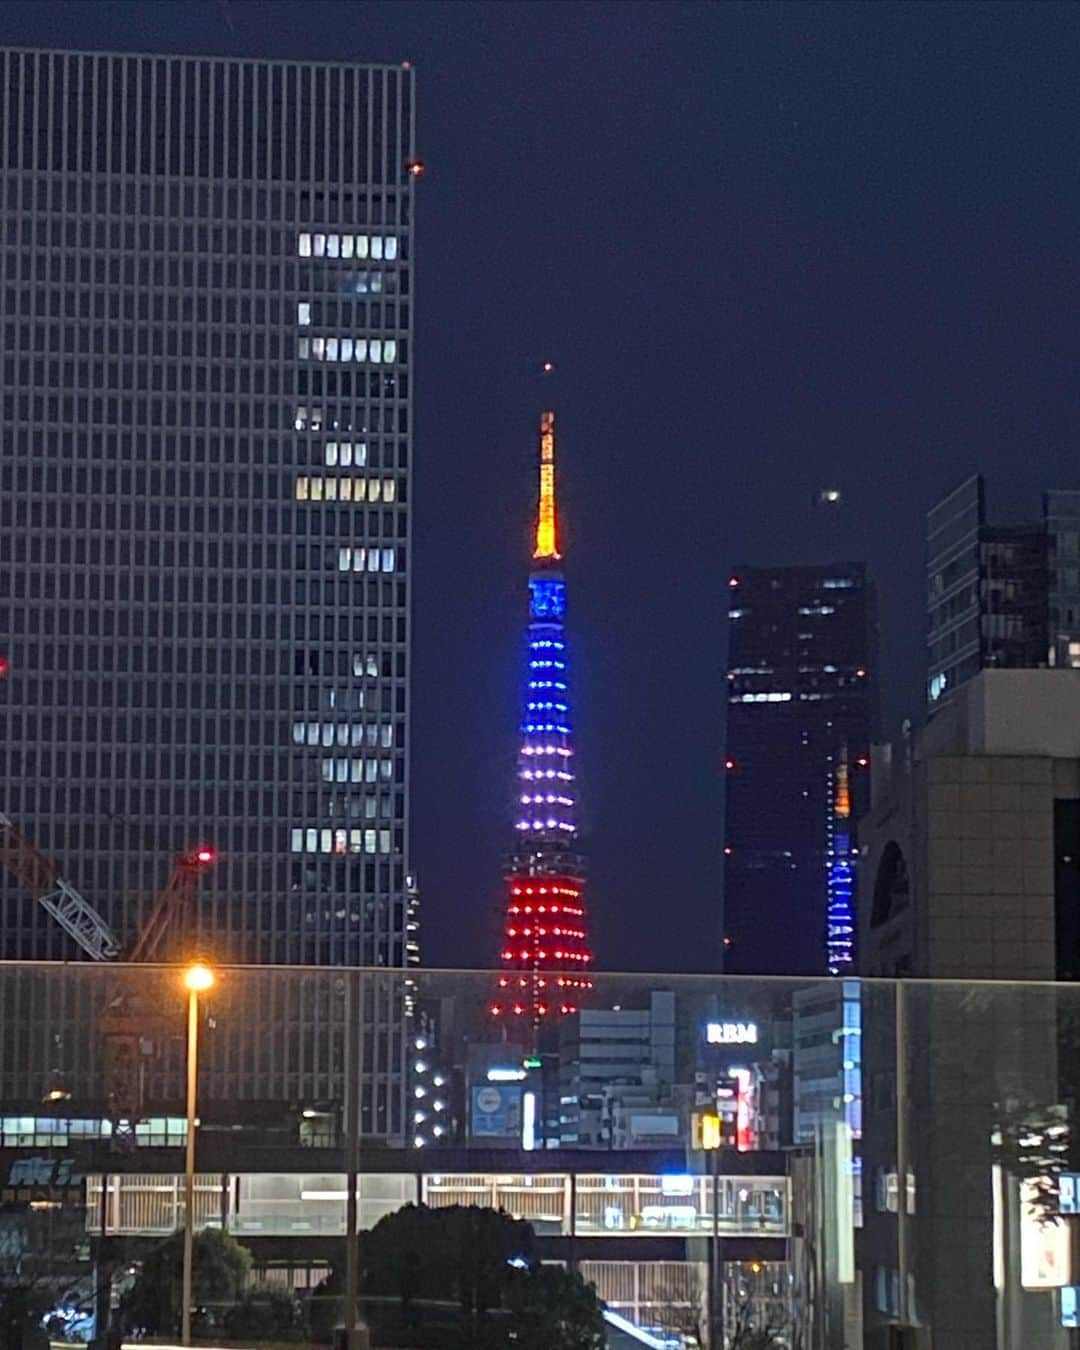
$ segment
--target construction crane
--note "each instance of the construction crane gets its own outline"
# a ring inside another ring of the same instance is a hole
[[[125,949],[103,917],[62,875],[62,869],[14,826],[10,819],[0,813],[0,865],[7,869],[92,959],[125,966],[162,960],[170,940],[189,926],[198,880],[216,860],[216,851],[206,844],[176,855],[168,879],[130,947]],[[99,1021],[105,1042],[105,1074],[114,1145],[123,1149],[133,1144],[135,1126],[141,1114],[143,1094],[143,1070],[147,1044],[153,1047],[155,1030],[168,1035],[171,1029],[158,1011],[143,1005],[138,994],[141,982],[120,978],[110,994]]]

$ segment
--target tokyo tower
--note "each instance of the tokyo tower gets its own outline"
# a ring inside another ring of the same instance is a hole
[[[581,993],[593,987],[589,974],[593,958],[588,942],[584,902],[584,864],[576,844],[578,834],[568,648],[565,628],[566,590],[558,544],[555,480],[555,414],[546,410],[540,420],[539,495],[534,551],[529,579],[529,620],[527,636],[527,671],[517,772],[516,846],[508,868],[505,926],[498,993],[490,1009],[493,1016],[541,1027],[547,1020],[576,1011]]]

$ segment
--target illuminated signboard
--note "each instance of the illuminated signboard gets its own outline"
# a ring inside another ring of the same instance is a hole
[[[757,1024],[750,1022],[725,1021],[708,1023],[706,1027],[706,1039],[708,1044],[756,1044],[759,1040]]]

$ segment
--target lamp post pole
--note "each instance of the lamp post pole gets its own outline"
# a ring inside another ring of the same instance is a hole
[[[191,1344],[192,1281],[195,1184],[195,1146],[198,1058],[199,992],[210,988],[215,980],[212,973],[206,966],[196,965],[185,971],[184,982],[188,994],[186,1119],[185,1186],[181,1307],[181,1343],[185,1348]]]

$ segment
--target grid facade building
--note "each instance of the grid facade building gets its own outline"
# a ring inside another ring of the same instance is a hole
[[[812,974],[845,969],[852,959],[857,849],[854,826],[868,802],[868,754],[877,726],[875,595],[861,563],[837,563],[829,565],[739,568],[730,579],[724,866],[724,970],[750,974]]]
[[[0,688],[0,803],[128,942],[179,850],[203,839],[217,848],[220,861],[201,885],[198,920],[205,948],[220,960],[404,966],[413,954],[408,874],[409,534],[414,74],[408,67],[10,50],[0,51],[0,284],[3,300],[0,406],[0,650],[10,665]],[[71,957],[69,939],[6,878],[0,882],[0,953],[6,958]]]
[[[985,668],[1080,667],[1080,491],[1051,490],[1044,493],[1042,521],[1022,524],[998,524],[987,521],[983,479],[976,474],[953,490],[927,514],[928,710],[933,713],[940,702]]]

